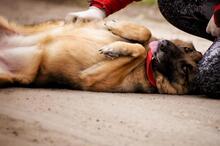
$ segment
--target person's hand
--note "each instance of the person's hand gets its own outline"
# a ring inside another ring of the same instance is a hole
[[[210,34],[215,37],[220,37],[220,27],[219,27],[216,25],[214,20],[214,16],[213,15],[209,22],[206,28],[206,32]]]
[[[67,14],[66,19],[65,17],[65,22],[68,23],[73,23],[77,21],[86,21],[101,20],[105,18],[106,16],[105,12],[103,11],[105,10],[102,10],[96,7],[92,6],[88,9],[89,10],[78,12],[74,12]]]

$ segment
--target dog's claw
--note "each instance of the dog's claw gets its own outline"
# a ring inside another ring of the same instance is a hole
[[[117,26],[117,21],[116,20],[112,20],[111,21],[107,21],[103,24],[107,27],[107,29],[110,31]]]
[[[121,55],[116,51],[113,50],[115,49],[105,47],[99,50],[100,52],[100,54],[104,54],[106,57],[112,59],[117,58]]]

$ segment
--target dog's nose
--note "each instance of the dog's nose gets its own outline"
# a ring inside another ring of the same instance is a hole
[[[193,58],[194,56],[194,61],[199,62],[202,58],[203,56],[201,52],[197,52],[192,55],[194,55]]]
[[[160,43],[160,48],[162,51],[166,51],[166,48],[168,44],[168,41],[166,40],[161,40]]]
[[[162,40],[160,41],[161,47],[166,47],[168,43],[168,41],[166,40]]]

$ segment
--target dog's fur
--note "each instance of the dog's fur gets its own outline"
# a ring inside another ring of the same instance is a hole
[[[154,76],[156,83],[156,88],[151,86],[146,76],[145,60],[148,49],[148,44],[152,39],[150,31],[146,27],[132,23],[124,22],[107,21],[69,24],[65,24],[61,21],[48,22],[30,26],[23,26],[11,23],[1,17],[0,22],[0,85],[3,86],[12,84],[41,86],[58,84],[70,86],[70,88],[77,89],[94,91],[115,92],[140,92],[151,93],[155,92],[173,94],[184,94],[188,92],[189,82],[193,79],[196,68],[196,63],[200,60],[202,56],[200,52],[196,51],[191,43],[187,43],[179,40],[167,41],[158,41],[158,50],[154,55],[154,59],[152,64]]]

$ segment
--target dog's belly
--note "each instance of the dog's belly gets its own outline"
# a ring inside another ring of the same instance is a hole
[[[113,34],[107,30],[98,28],[90,28],[84,27],[86,28],[81,28],[71,32],[71,33],[59,35],[49,42],[43,45],[43,51],[44,49],[43,57],[39,74],[36,81],[36,84],[46,84],[51,81],[62,82],[68,82],[70,85],[81,82],[79,77],[81,72],[82,71],[106,59],[104,55],[100,54],[99,50],[104,46],[116,41],[126,41],[126,40],[117,36]]]
[[[51,82],[55,83],[68,84],[72,87],[79,87],[81,82],[80,75],[82,71],[93,66],[94,65],[106,60],[105,56],[98,51],[104,46],[111,44],[112,42],[121,41],[125,41],[125,42],[129,41],[118,36],[113,34],[109,31],[103,26],[99,27],[91,25],[77,28],[71,26],[55,28],[55,29],[40,33],[32,35],[22,36],[13,36],[6,39],[5,43],[1,43],[5,41],[0,40],[0,77],[6,75],[14,82],[18,82],[22,84],[29,84],[33,83],[37,85],[43,85],[47,84]]]

